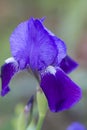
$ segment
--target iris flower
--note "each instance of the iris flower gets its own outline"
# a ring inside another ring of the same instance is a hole
[[[72,123],[72,124],[68,126],[66,130],[86,130],[85,126],[82,124],[78,122],[76,122]]]
[[[69,109],[72,106],[79,101],[82,95],[81,90],[78,86],[78,85],[73,82],[67,75],[69,73],[74,70],[77,66],[77,63],[71,58],[67,55],[67,49],[64,41],[63,41],[55,35],[43,25],[44,20],[42,19],[44,18],[40,19],[30,18],[30,19],[19,24],[13,32],[10,37],[10,45],[11,49],[12,57],[6,60],[4,65],[2,65],[1,70],[1,77],[2,85],[1,96],[2,96],[6,95],[9,91],[10,90],[9,85],[10,81],[13,77],[16,74],[21,71],[25,69],[30,70],[38,77],[40,86],[46,97],[48,102],[49,107],[52,112],[56,112]]]

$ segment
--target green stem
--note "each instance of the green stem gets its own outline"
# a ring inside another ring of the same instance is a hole
[[[41,130],[44,120],[45,116],[40,116],[37,124],[36,130]]]
[[[44,94],[40,88],[38,89],[37,90],[37,101],[38,111],[39,117],[38,122],[36,128],[36,130],[41,130],[44,120],[45,117],[47,112],[48,106],[46,98]]]

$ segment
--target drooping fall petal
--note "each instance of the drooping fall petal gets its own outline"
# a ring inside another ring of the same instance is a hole
[[[68,56],[67,56],[61,61],[60,65],[61,69],[66,73],[69,73],[73,71],[78,65],[75,61]]]
[[[42,73],[41,80],[41,87],[45,94],[47,98],[49,106],[51,110],[51,111],[56,112],[68,109],[76,103],[81,99],[82,95],[81,89],[63,72],[60,68],[56,68],[58,69],[56,71],[54,67],[50,67],[50,69],[46,69],[48,70],[43,74]]]
[[[6,62],[1,68],[1,73],[0,78],[1,76],[2,86],[1,95],[3,96],[7,94],[10,90],[9,85],[9,83],[13,76],[18,72],[19,68],[17,62],[12,58],[8,58],[10,59],[6,60]]]

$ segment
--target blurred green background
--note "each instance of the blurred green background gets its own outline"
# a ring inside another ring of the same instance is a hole
[[[31,17],[31,16],[39,18],[46,16],[45,25],[58,36],[60,37],[66,42],[68,50],[68,54],[72,56],[75,60],[77,60],[79,64],[79,68],[69,76],[82,88],[83,92],[83,97],[82,99],[77,105],[70,109],[70,110],[58,113],[50,113],[52,112],[48,111],[43,127],[43,130],[65,130],[68,125],[72,122],[74,121],[78,121],[86,125],[87,127],[87,0],[0,0],[0,66],[3,64],[5,59],[11,56],[10,51],[9,39],[10,35],[15,27],[21,22]],[[4,97],[0,97],[0,130],[13,130],[12,126],[10,122],[12,119],[14,115],[14,111],[17,104],[21,102],[26,104],[30,96],[35,93],[36,89],[37,82],[36,81],[31,75],[26,72],[21,72],[21,73],[14,77],[10,84],[11,88],[11,92],[7,95]]]

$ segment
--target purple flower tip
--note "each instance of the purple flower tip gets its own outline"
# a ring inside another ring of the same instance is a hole
[[[32,111],[34,100],[34,96],[32,95],[24,109],[24,111],[27,115],[29,111]]]
[[[10,90],[10,89],[7,85],[6,88],[4,88],[1,92],[1,96],[5,96]]]
[[[66,130],[86,130],[85,126],[82,124],[78,122],[76,122],[72,123],[72,124],[68,126]]]

